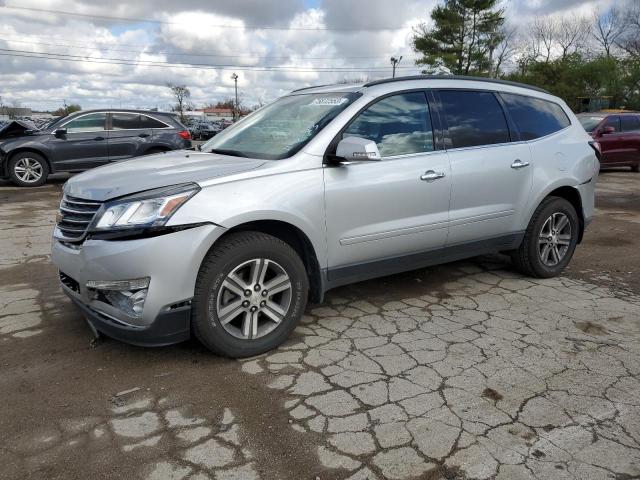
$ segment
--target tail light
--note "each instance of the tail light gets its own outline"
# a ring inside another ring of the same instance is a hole
[[[589,145],[593,148],[596,154],[597,159],[600,161],[602,156],[602,151],[600,143],[597,141],[588,141]]]
[[[186,140],[191,140],[191,136],[189,131],[187,130],[182,130],[184,131],[179,131],[178,134],[181,137]]]

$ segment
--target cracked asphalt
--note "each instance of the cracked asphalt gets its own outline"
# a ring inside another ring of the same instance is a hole
[[[50,237],[64,177],[38,189],[22,190],[0,182],[0,479],[84,479],[89,478],[225,480],[282,479],[431,479],[465,480],[478,479],[604,479],[627,480],[640,477],[640,175],[621,170],[600,174],[596,216],[564,277],[539,281],[518,275],[503,256],[495,255],[415,271],[337,289],[329,293],[324,304],[311,306],[291,339],[276,352],[238,362],[214,357],[195,341],[159,349],[133,347],[107,339],[91,345],[91,332],[59,288],[56,269],[49,263]]]

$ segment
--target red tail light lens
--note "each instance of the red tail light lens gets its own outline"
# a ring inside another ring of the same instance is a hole
[[[189,131],[187,130],[182,130],[184,131],[179,131],[178,134],[181,137],[186,140],[191,140],[191,136]]]
[[[597,159],[600,160],[601,160],[602,152],[601,146],[599,142],[595,141],[589,141],[589,145],[593,148],[596,154]]]

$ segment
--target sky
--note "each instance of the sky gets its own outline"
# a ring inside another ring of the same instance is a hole
[[[0,102],[5,105],[21,105],[37,110],[54,110],[64,104],[78,103],[84,108],[169,108],[173,99],[166,83],[185,85],[191,90],[191,101],[196,108],[233,97],[234,91],[233,73],[238,74],[238,89],[242,103],[248,106],[266,103],[294,89],[312,85],[388,77],[391,73],[390,57],[404,56],[398,67],[398,75],[419,74],[411,44],[414,26],[429,21],[429,14],[439,0],[194,0],[183,2],[172,0],[101,0],[0,0]],[[537,15],[587,15],[610,8],[617,0],[502,0],[508,23],[523,26]]]

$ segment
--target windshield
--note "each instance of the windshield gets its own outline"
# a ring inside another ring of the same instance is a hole
[[[599,116],[580,116],[578,118],[584,129],[589,132],[593,131],[596,127],[605,117]]]
[[[286,96],[257,111],[231,127],[223,131],[202,146],[201,150],[205,152],[219,153],[244,157],[271,159],[280,159],[289,157],[301,149],[336,116],[361,95],[356,93],[325,93],[321,94],[303,94]]]

